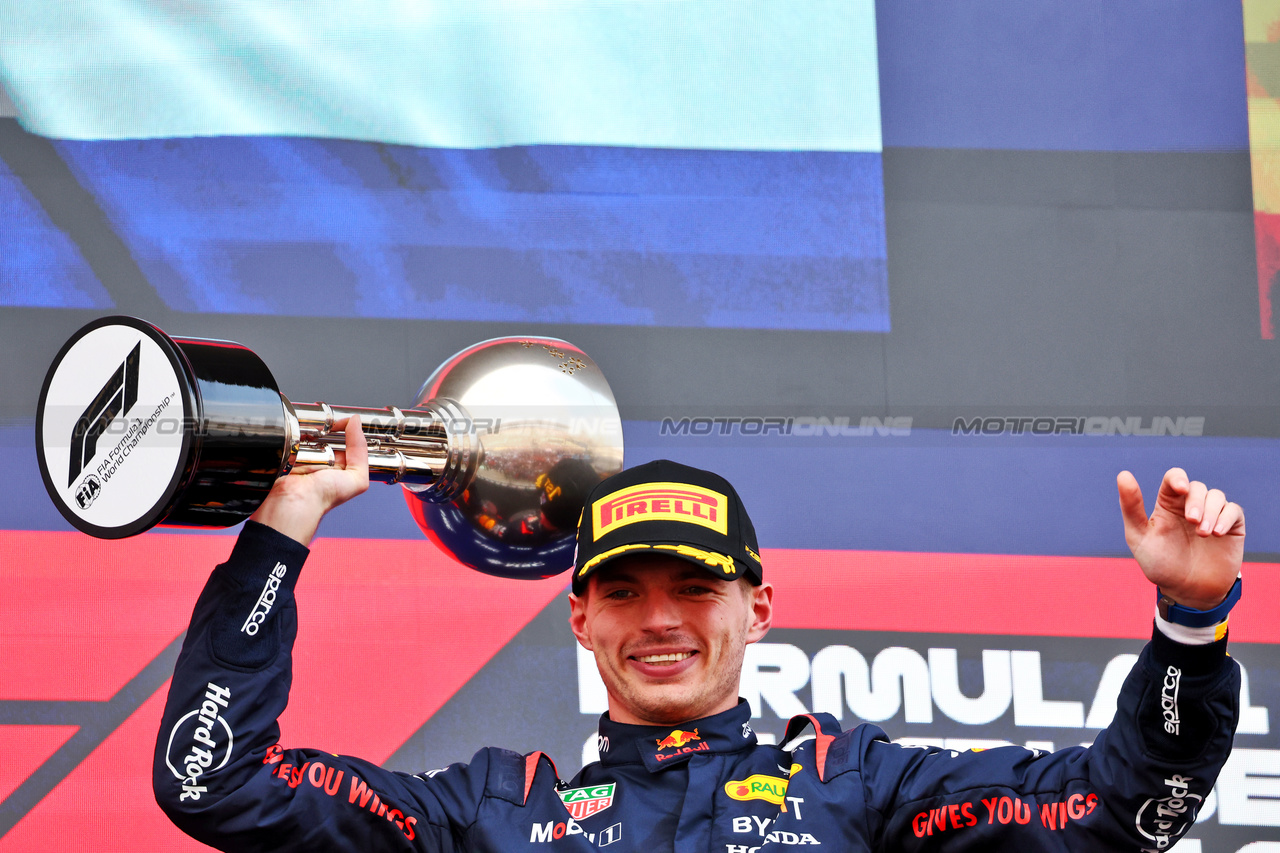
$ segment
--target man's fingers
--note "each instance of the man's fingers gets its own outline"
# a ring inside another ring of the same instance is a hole
[[[368,445],[360,424],[359,415],[353,415],[348,420],[345,427],[345,466],[348,470],[367,471],[368,465]]]
[[[1225,495],[1221,490],[1215,489],[1209,491],[1206,487],[1204,496],[1202,518],[1194,519],[1188,513],[1188,521],[1200,521],[1197,530],[1198,535],[1207,537],[1212,533],[1227,502]]]
[[[1157,508],[1163,509],[1180,518],[1183,516],[1187,496],[1191,487],[1191,483],[1184,469],[1174,467],[1168,470],[1164,476],[1155,503]]]
[[[1243,510],[1237,503],[1227,501],[1223,507],[1212,528],[1212,535],[1221,536],[1229,534],[1244,535],[1245,529],[1245,523]]]
[[[1117,477],[1117,487],[1119,495],[1119,500],[1127,539],[1141,536],[1148,522],[1140,487],[1136,479],[1128,470],[1121,472]]]
[[[1185,496],[1183,508],[1183,516],[1187,522],[1195,524],[1200,522],[1205,518],[1207,509],[1205,505],[1208,492],[1207,486],[1202,482],[1193,480],[1189,485]],[[1207,536],[1208,527],[1201,532]],[[1220,503],[1216,509],[1222,508]]]
[[[369,485],[368,466],[368,446],[357,415],[346,420],[338,422],[334,427],[342,429],[344,436],[344,449],[335,451],[335,462],[323,479],[327,505],[331,509],[366,491]]]
[[[348,419],[345,429],[345,448],[343,464],[345,477],[344,484],[344,494],[340,497],[343,502],[364,492],[369,486],[368,457],[368,447],[366,438],[362,430],[358,414]]]
[[[343,434],[344,438],[342,446],[334,445],[334,454],[335,462],[331,467],[338,470],[355,469],[363,467],[367,469],[368,461],[368,443],[359,422],[359,416],[354,415],[335,424],[335,430],[340,430]]]

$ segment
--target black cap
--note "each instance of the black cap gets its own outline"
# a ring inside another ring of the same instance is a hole
[[[762,569],[754,527],[734,487],[718,474],[666,460],[657,460],[621,472],[597,484],[589,495],[579,522],[572,587],[575,594],[581,594],[590,575],[615,558],[645,552],[665,554],[684,559],[730,581],[744,577],[756,586],[762,582]]]

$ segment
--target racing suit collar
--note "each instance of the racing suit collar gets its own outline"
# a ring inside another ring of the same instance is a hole
[[[749,722],[751,713],[750,705],[742,698],[735,707],[715,715],[673,726],[656,727],[625,724],[612,721],[606,713],[601,716],[599,728],[600,761],[607,766],[642,762],[652,773],[684,763],[694,756],[736,752],[756,745],[757,737]]]

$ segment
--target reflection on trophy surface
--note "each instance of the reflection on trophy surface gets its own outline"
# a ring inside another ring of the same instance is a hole
[[[610,387],[591,358],[568,342],[544,337],[502,338],[480,342],[448,358],[425,382],[413,407],[362,408],[291,401],[280,393],[266,365],[251,350],[231,342],[169,336],[151,324],[131,317],[106,317],[82,327],[62,348],[46,376],[37,415],[37,452],[46,488],[63,515],[80,530],[103,539],[129,537],[156,526],[226,527],[246,519],[265,498],[275,480],[298,466],[331,466],[345,444],[336,423],[357,414],[370,444],[370,479],[402,484],[410,510],[429,539],[463,563],[484,572],[511,577],[546,577],[568,568],[572,559],[574,529],[586,495],[597,481],[622,469],[622,428]]]

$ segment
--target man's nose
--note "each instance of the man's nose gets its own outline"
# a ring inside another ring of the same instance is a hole
[[[653,592],[645,597],[642,621],[643,626],[646,630],[654,632],[663,632],[679,626],[682,620],[679,611],[678,602],[675,597],[665,592]]]

